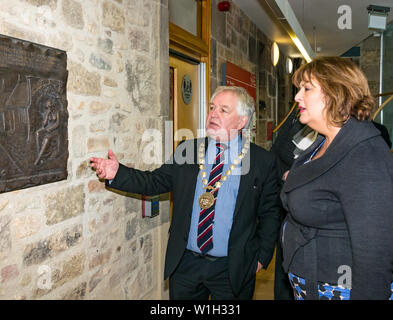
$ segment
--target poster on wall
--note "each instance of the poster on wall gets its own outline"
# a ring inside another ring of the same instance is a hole
[[[250,95],[254,100],[254,110],[256,107],[256,75],[251,73],[228,61],[227,61],[222,64],[222,85],[229,86],[237,86],[245,88]],[[253,122],[250,126],[251,130],[251,141],[255,143],[256,135],[256,119],[254,115]]]
[[[22,40],[0,35],[0,193],[39,185],[66,179],[67,175],[68,143],[68,118],[66,94],[66,88],[68,73],[66,69],[67,63],[67,52]]]
[[[222,64],[222,85],[231,86],[237,86],[245,88],[250,95],[250,96],[254,98],[254,105],[256,101],[256,75],[251,73],[228,61],[227,61]]]

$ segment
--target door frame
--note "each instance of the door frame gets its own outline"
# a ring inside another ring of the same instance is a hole
[[[171,48],[169,50],[169,55],[185,61],[189,63],[198,65],[198,85],[199,89],[198,106],[198,124],[197,137],[200,138],[205,136],[206,123],[207,109],[207,105],[208,99],[207,92],[206,69],[206,63],[200,61],[194,58],[188,56]]]
[[[199,90],[200,94],[199,101],[199,124],[201,133],[205,128],[205,119],[207,112],[207,101],[209,101],[210,95],[210,72],[208,72],[210,64],[211,47],[210,43],[211,35],[211,0],[198,0],[198,37],[192,34],[180,27],[170,22],[169,23],[169,53],[176,52],[176,55],[181,55],[189,60],[199,61]]]

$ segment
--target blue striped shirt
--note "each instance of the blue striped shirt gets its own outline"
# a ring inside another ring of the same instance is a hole
[[[210,255],[220,257],[228,255],[228,242],[233,220],[233,216],[240,182],[241,172],[241,166],[239,165],[234,169],[220,188],[218,192],[215,208],[215,212],[213,228],[213,248],[207,253]],[[197,236],[199,216],[201,209],[199,206],[199,198],[205,191],[202,186],[202,179],[200,170],[197,180],[192,212],[190,229],[187,246],[187,249],[195,252],[202,253],[197,245]],[[241,138],[238,136],[227,143],[228,147],[224,153],[224,159],[223,176],[229,167],[238,156],[242,149]],[[207,174],[206,179],[208,179],[216,154],[216,141],[209,138],[207,151],[205,157],[205,171]]]

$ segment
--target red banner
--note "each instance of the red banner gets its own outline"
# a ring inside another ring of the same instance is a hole
[[[223,84],[229,86],[237,86],[245,88],[250,95],[250,96],[254,98],[254,104],[256,101],[256,78],[255,74],[253,74],[239,67],[232,63],[227,61],[228,62],[223,63],[222,68],[222,74]]]

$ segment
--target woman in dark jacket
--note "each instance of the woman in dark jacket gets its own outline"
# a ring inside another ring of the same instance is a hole
[[[294,161],[281,193],[284,207],[289,211],[282,227],[281,237],[284,258],[283,267],[289,274],[290,281],[294,291],[295,299],[389,299],[393,292],[393,156],[379,132],[371,122],[371,113],[374,106],[366,78],[355,64],[343,58],[329,57],[316,59],[300,68],[294,75],[294,83],[300,90],[294,99],[299,103],[300,121],[319,133],[317,140]]]

